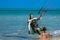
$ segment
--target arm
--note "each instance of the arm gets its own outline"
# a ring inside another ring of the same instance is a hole
[[[41,17],[37,18],[37,20],[41,20],[43,16],[47,13],[48,10],[47,9],[39,16]]]
[[[29,19],[28,26],[28,31],[30,35],[30,21]]]

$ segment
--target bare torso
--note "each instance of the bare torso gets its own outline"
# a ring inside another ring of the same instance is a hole
[[[50,40],[50,35],[47,33],[43,33],[42,35],[41,33],[40,40]]]

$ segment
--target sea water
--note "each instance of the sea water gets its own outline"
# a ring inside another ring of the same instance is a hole
[[[28,26],[27,28],[28,24],[29,23],[27,23],[29,18],[29,14],[31,13],[35,16],[34,17],[38,18],[42,12],[39,14],[38,15],[38,10],[34,10],[36,11],[32,10],[28,11],[30,10],[21,10],[23,11],[19,10],[0,10],[0,40],[39,40],[38,37],[38,35],[36,34],[32,35],[34,34],[28,34]],[[59,34],[60,36],[60,10],[49,10],[42,18],[42,19],[38,21],[39,27],[42,26],[46,26],[47,30],[47,32],[53,35],[54,36],[59,36],[57,37],[52,37],[53,39],[54,40],[55,38],[60,38]],[[60,40],[60,39],[57,39],[59,40]]]

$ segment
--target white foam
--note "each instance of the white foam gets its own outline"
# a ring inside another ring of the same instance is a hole
[[[60,35],[60,30],[57,30],[50,33],[50,34],[54,36],[54,35],[58,36],[56,35]]]

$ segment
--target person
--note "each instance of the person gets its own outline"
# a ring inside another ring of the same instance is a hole
[[[40,29],[38,25],[38,20],[41,20],[42,16],[47,12],[47,10],[41,14],[39,18],[34,18],[34,15],[32,14],[30,14],[30,17],[28,21],[28,30],[29,34],[31,33],[35,34],[33,33],[37,33],[39,36],[40,38]],[[32,28],[32,33],[31,31]]]
[[[34,34],[35,33],[36,33],[40,35],[38,24],[38,20],[40,20],[40,18],[34,18],[33,14],[30,14],[30,18],[28,26],[29,32],[30,33],[31,33],[30,29],[30,25]]]
[[[46,27],[42,27],[41,30],[42,31],[44,32],[40,35],[40,40],[50,40],[50,34],[46,32]]]

